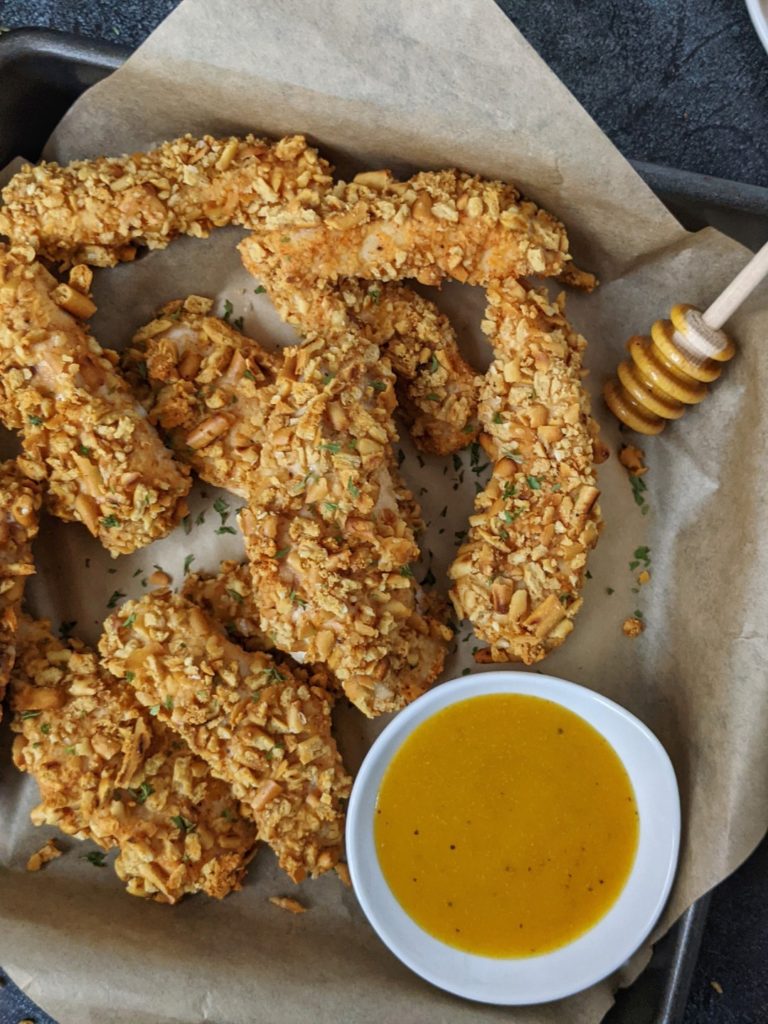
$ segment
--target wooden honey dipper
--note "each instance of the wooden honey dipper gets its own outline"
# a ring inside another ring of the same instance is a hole
[[[669,320],[656,320],[651,329],[651,336],[633,336],[627,343],[630,359],[619,364],[616,379],[607,381],[603,390],[605,402],[616,417],[629,428],[643,434],[658,434],[664,429],[667,420],[680,418],[686,406],[700,402],[708,392],[707,385],[720,376],[723,363],[731,359],[735,352],[734,344],[721,328],[768,273],[768,244],[767,242],[703,313],[693,306],[678,304],[671,309]]]

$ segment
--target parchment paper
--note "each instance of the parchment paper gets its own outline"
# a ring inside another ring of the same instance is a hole
[[[490,0],[391,0],[386,4],[338,0],[309,4],[296,0],[186,0],[118,73],[88,92],[65,118],[47,149],[58,160],[141,148],[185,132],[306,132],[348,172],[358,167],[392,166],[396,171],[449,165],[512,180],[566,221],[579,263],[597,271],[604,283],[594,296],[569,298],[570,316],[592,342],[587,357],[593,389],[615,368],[627,336],[644,331],[677,300],[705,305],[747,259],[747,250],[711,230],[688,236]],[[736,867],[758,843],[768,821],[768,697],[765,684],[768,557],[762,534],[768,487],[763,461],[768,415],[757,381],[768,374],[766,290],[762,290],[733,319],[741,352],[707,400],[656,440],[647,441],[649,514],[642,516],[615,456],[600,471],[606,529],[594,556],[576,632],[541,668],[585,684],[622,702],[654,729],[672,755],[682,792],[684,823],[680,869],[658,936],[698,897]],[[0,751],[0,961],[21,986],[64,1024],[164,1024],[298,1022],[370,1024],[497,1021],[586,1024],[604,1016],[616,986],[633,980],[648,958],[647,947],[611,979],[564,1002],[517,1010],[471,1005],[432,988],[400,965],[373,935],[350,892],[329,876],[299,889],[310,912],[296,919],[268,904],[267,896],[291,891],[267,850],[257,856],[244,891],[219,904],[200,896],[171,909],[126,897],[114,874],[82,860],[83,845],[67,840],[68,853],[37,876],[24,873],[25,859],[49,834],[27,824],[36,789],[10,766],[7,730]],[[114,592],[137,596],[154,563],[181,579],[186,554],[198,569],[241,551],[240,538],[218,534],[213,489],[197,487],[190,529],[113,564],[80,527],[46,520],[37,549],[39,573],[29,592],[33,611],[78,623],[74,632],[93,642]],[[161,302],[192,291],[229,298],[253,335],[276,344],[291,337],[241,268],[233,246],[241,232],[225,229],[207,241],[184,239],[133,264],[97,273],[95,333],[103,344],[120,347]],[[423,548],[440,588],[476,490],[468,452],[458,471],[451,460],[417,459],[404,439],[406,478],[422,501],[430,524]],[[451,313],[467,351],[481,369],[490,357],[478,331],[483,294],[450,284],[437,299]],[[367,725],[356,712],[340,711],[337,731],[352,769],[383,722]],[[650,545],[652,583],[638,591],[628,564],[637,545]],[[464,633],[445,671],[448,679],[472,664],[472,637]],[[636,642],[623,637],[620,622],[637,608],[643,611],[648,629]],[[606,439],[615,453],[620,439],[616,426],[596,400]]]

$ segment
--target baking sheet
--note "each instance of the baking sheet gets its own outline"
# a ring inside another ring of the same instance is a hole
[[[515,179],[569,222],[579,260],[599,269],[606,284],[594,297],[571,300],[572,317],[593,342],[588,359],[596,381],[614,366],[624,337],[647,326],[673,300],[706,302],[746,258],[744,250],[710,231],[689,240],[491,3],[393,5],[386,13],[334,2],[310,13],[297,3],[265,3],[255,12],[224,3],[187,2],[119,74],[89,95],[67,120],[53,152],[62,157],[133,148],[188,129],[285,131],[301,127],[350,160],[418,165],[454,164]],[[651,513],[641,518],[616,460],[601,471],[607,529],[596,554],[577,631],[545,669],[586,683],[626,703],[655,729],[673,756],[682,786],[686,819],[683,865],[664,923],[735,866],[760,838],[766,822],[765,765],[760,736],[767,718],[759,662],[766,649],[758,509],[765,496],[756,463],[760,452],[737,447],[740,459],[719,457],[752,425],[759,437],[761,412],[754,393],[760,346],[750,345],[767,321],[758,295],[735,322],[744,351],[712,398],[649,448]],[[39,841],[13,803],[34,798],[3,766],[0,814],[10,825],[0,841],[0,912],[3,916],[0,960],[61,1021],[120,1020],[273,1020],[278,1005],[281,1019],[429,1020],[598,1020],[609,1003],[611,983],[549,1008],[513,1011],[473,1007],[430,989],[394,961],[362,922],[353,897],[327,879],[303,887],[313,912],[296,921],[265,904],[265,895],[287,890],[265,854],[257,860],[247,892],[219,906],[197,899],[172,910],[132,904],[108,875],[69,855],[38,879],[20,872],[26,855]],[[157,303],[185,288],[228,296],[251,329],[273,331],[264,304],[250,311],[231,247],[237,232],[221,232],[207,243],[180,241],[167,252],[98,276],[99,338],[119,346]],[[40,581],[73,580],[52,607],[66,620],[84,616],[77,630],[94,634],[113,589],[136,594],[135,569],[162,559],[178,574],[183,554],[196,553],[195,569],[218,553],[203,527],[119,563],[112,577],[78,527],[46,528]],[[438,522],[443,486],[461,521],[474,489],[443,479],[443,463],[408,460],[405,471],[435,522],[428,537],[437,577],[452,553]],[[462,329],[478,323],[483,297],[452,285],[442,295]],[[636,545],[652,545],[654,583],[635,596],[627,564]],[[640,601],[650,627],[635,645],[621,637],[620,622]],[[354,761],[364,747],[356,716],[346,715],[341,736]],[[448,674],[469,663],[472,640],[465,641]],[[191,82],[204,80],[213,65],[216,85],[202,94]],[[645,959],[641,955],[622,975],[633,977]],[[107,944],[110,958],[86,954]],[[147,977],[163,978],[161,990],[146,984]],[[37,610],[50,595],[36,588]]]

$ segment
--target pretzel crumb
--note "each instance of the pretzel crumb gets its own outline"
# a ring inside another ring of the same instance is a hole
[[[286,897],[273,896],[269,898],[269,902],[276,906],[293,914],[301,914],[306,912],[308,909],[295,899]]]
[[[40,870],[48,863],[62,856],[63,851],[58,847],[55,839],[51,838],[36,852],[28,859],[26,866],[26,870],[30,872],[35,872]]]
[[[645,628],[645,624],[640,618],[634,617],[629,617],[623,621],[622,627],[623,633],[629,638],[638,638]]]

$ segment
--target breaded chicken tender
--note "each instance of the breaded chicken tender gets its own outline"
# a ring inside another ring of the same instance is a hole
[[[483,326],[494,346],[495,357],[483,384],[480,407],[484,445],[494,464],[487,487],[477,496],[468,534],[450,570],[453,601],[458,615],[471,621],[477,636],[490,644],[478,660],[536,662],[562,643],[573,628],[573,619],[582,604],[581,592],[588,552],[596,542],[601,525],[594,465],[604,457],[582,379],[581,356],[587,342],[565,320],[562,298],[553,304],[544,291],[528,290],[521,284],[509,279],[488,289],[489,304]]]
[[[123,357],[124,372],[148,410],[150,421],[163,430],[179,459],[191,465],[205,481],[247,498],[249,493],[249,477],[258,462],[281,355],[271,353],[220,318],[210,315],[213,300],[191,295],[184,300],[175,300],[162,308],[158,317],[137,332]]]
[[[168,591],[157,591],[135,602],[128,602],[107,621],[99,647],[108,669],[131,683],[141,703],[183,738],[195,753],[205,759],[214,775],[227,782],[258,825],[259,836],[276,851],[280,865],[295,882],[334,868],[342,848],[344,816],[341,803],[349,794],[350,782],[331,734],[331,696],[326,689],[300,680],[265,652],[247,652],[230,641],[222,627],[192,603]]]
[[[319,338],[286,352],[248,507],[239,514],[264,630],[279,648],[299,660],[326,664],[353,703],[369,717],[403,707],[435,681],[442,668],[450,632],[430,615],[412,567],[420,556],[409,519],[398,502],[397,472],[392,458],[394,379],[389,363],[377,346],[350,332],[327,341]],[[272,274],[267,288],[273,296],[285,286]]]
[[[4,205],[0,210],[0,231],[18,247],[26,247],[43,257],[66,266],[79,262],[100,266],[110,266],[135,258],[137,246],[162,249],[177,235],[207,236],[213,228],[230,224],[255,227],[277,209],[285,208],[293,218],[304,208],[312,209],[331,185],[330,168],[301,136],[289,136],[275,143],[253,137],[199,138],[186,135],[145,153],[76,161],[66,166],[45,162],[35,166],[25,165],[2,191]]]
[[[2,703],[10,672],[13,666],[16,650],[16,633],[26,579],[35,572],[31,543],[37,533],[41,496],[40,485],[24,477],[15,459],[0,463],[0,720],[2,716]]]
[[[513,185],[475,177],[453,170],[422,172],[405,182],[394,181],[386,170],[359,174],[352,184],[339,183],[323,200],[319,207],[291,223],[288,213],[281,217],[279,227],[258,226],[249,252],[254,262],[271,252],[291,263],[291,283],[298,285],[354,277],[378,280],[415,278],[423,284],[436,285],[446,276],[471,284],[484,284],[489,280],[530,275],[556,276],[562,273],[570,259],[565,228],[555,218],[531,202],[523,200]]]
[[[480,378],[462,358],[451,323],[434,304],[409,288],[397,283],[377,283],[373,285],[349,278],[332,285],[275,290],[270,293],[282,318],[296,326],[305,338],[322,337],[328,340],[356,330],[366,341],[379,345],[389,358],[397,379],[398,402],[416,446],[429,453],[446,455],[465,447],[477,436],[477,404]],[[267,253],[253,236],[238,245],[244,265],[255,277],[269,280],[275,269],[284,275],[288,268],[279,259]]]
[[[20,628],[19,651],[11,682],[14,739],[13,756],[16,766],[36,778],[42,801],[31,813],[35,825],[54,825],[69,835],[92,840],[105,850],[119,849],[115,868],[130,894],[172,904],[188,893],[204,892],[219,899],[238,888],[256,846],[256,827],[243,816],[227,785],[214,778],[203,760],[192,753],[183,740],[140,705],[131,687],[113,677],[99,664],[95,654],[78,641],[61,642],[52,636],[48,623],[24,620]]]
[[[0,245],[0,420],[21,434],[24,448],[23,469],[28,476],[47,481],[47,505],[60,519],[81,521],[113,555],[128,553],[168,533],[184,514],[190,482],[187,467],[177,465],[148,421],[146,415],[115,368],[116,354],[102,349],[81,322],[54,301],[57,282],[38,262],[27,264]]]

